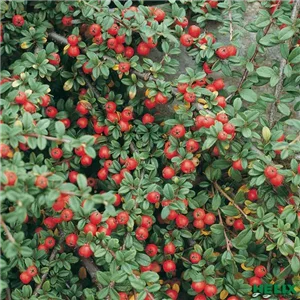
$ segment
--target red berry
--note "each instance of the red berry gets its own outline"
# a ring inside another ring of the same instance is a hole
[[[88,119],[84,117],[82,117],[78,119],[77,122],[78,127],[82,129],[86,128],[88,125]]]
[[[70,247],[75,247],[77,244],[78,239],[78,235],[74,233],[72,233],[66,236],[66,244]]]
[[[143,227],[147,228],[148,229],[153,225],[153,221],[151,217],[152,216],[143,215],[141,218],[141,222],[140,226]]]
[[[100,45],[103,43],[103,38],[101,33],[99,34],[95,36],[94,35],[93,41],[95,44]]]
[[[43,107],[47,107],[50,103],[51,99],[49,95],[45,95],[41,97],[41,101],[40,105]]]
[[[225,97],[223,96],[217,96],[215,100],[217,101],[217,105],[221,107],[221,108],[225,108],[227,104],[226,101]]]
[[[154,204],[155,203],[159,202],[160,200],[160,193],[154,191],[149,193],[148,193],[146,197],[149,202]]]
[[[130,59],[134,54],[134,49],[132,47],[128,46],[126,48],[125,46],[124,54],[126,57],[126,58]]]
[[[83,257],[88,258],[93,255],[93,251],[91,249],[89,244],[85,244],[79,248],[78,252],[79,256]]]
[[[183,125],[179,124],[177,125],[176,125],[171,129],[170,133],[173,137],[180,138],[184,136],[186,132],[185,127]]]
[[[165,293],[169,296],[168,297],[172,299],[173,300],[177,300],[178,296],[178,292],[172,289],[168,289]]]
[[[165,17],[165,13],[162,9],[158,8],[156,8],[153,10],[154,20],[156,20],[157,22],[161,22],[163,21]]]
[[[154,116],[150,115],[152,114],[146,113],[142,118],[142,122],[144,125],[148,124],[152,124],[154,121]]]
[[[39,175],[38,177],[37,175],[35,182],[35,186],[37,186],[39,188],[43,189],[47,188],[48,184],[48,180],[45,176]]]
[[[74,171],[71,171],[69,174],[69,181],[72,183],[76,183],[77,179],[78,172]]]
[[[234,229],[238,230],[240,231],[245,229],[244,222],[243,224],[243,219],[239,218],[241,219],[237,219],[235,220],[233,225]]]
[[[189,34],[183,34],[180,38],[180,42],[183,46],[188,47],[190,47],[193,43],[194,42],[193,37]]]
[[[155,97],[155,102],[158,104],[166,104],[168,100],[169,99],[160,92],[158,92]]]
[[[175,221],[178,228],[184,228],[188,226],[189,222],[188,218],[184,215],[180,214],[176,217],[176,220]]]
[[[198,293],[202,292],[204,289],[206,285],[205,281],[201,281],[199,282],[192,282],[191,286],[194,291]]]
[[[138,227],[135,231],[136,238],[140,241],[143,241],[147,239],[149,235],[149,233],[147,229],[148,228],[142,227]]]
[[[189,86],[188,83],[178,83],[177,86],[178,91],[183,94],[187,91],[186,90],[188,87]]]
[[[36,276],[38,273],[38,268],[37,270],[36,266],[32,265],[33,266],[29,266],[26,271],[27,274],[32,277]]]
[[[200,208],[196,208],[198,209],[195,209],[193,213],[193,217],[197,220],[202,220],[204,219],[206,214],[204,210],[205,209]]]
[[[88,68],[87,66],[89,62],[85,62],[82,67],[83,72],[86,74],[92,74],[93,70],[93,68]]]
[[[267,270],[263,265],[258,265],[260,266],[256,266],[254,270],[255,277],[256,276],[260,278],[263,277],[268,273]]]
[[[32,281],[32,276],[31,276],[26,272],[22,272],[19,277],[21,281],[23,284],[27,284],[30,283],[31,279]]]
[[[71,57],[76,57],[80,54],[80,50],[78,46],[70,46],[67,51],[68,55]]]
[[[205,288],[204,289],[204,293],[205,293],[207,297],[212,297],[217,294],[217,287],[214,285],[206,284]]]
[[[12,171],[4,171],[4,174],[7,180],[7,181],[6,185],[9,186],[14,186],[18,178],[16,174]]]
[[[116,40],[118,44],[124,44],[125,42],[126,36],[127,35],[124,34],[116,36]]]
[[[202,294],[199,294],[195,296],[194,299],[195,300],[207,300],[206,296]]]
[[[100,34],[101,32],[101,26],[97,24],[92,24],[89,28],[89,34],[93,36],[96,36]]]
[[[189,92],[185,92],[184,95],[184,100],[188,102],[188,103],[192,103],[195,102],[196,98],[196,97],[195,93]]]
[[[215,223],[216,219],[215,215],[212,213],[207,213],[204,218],[203,220],[206,225],[213,225]]]
[[[185,159],[187,160],[183,160],[180,166],[182,172],[186,174],[189,174],[195,171],[196,166],[195,165],[193,162],[194,161],[189,160]]]
[[[50,64],[53,65],[59,65],[61,59],[60,58],[59,54],[57,53],[51,53],[48,59]]]
[[[14,15],[12,19],[12,21],[13,25],[17,27],[21,27],[23,26],[25,21],[22,15]]]
[[[83,155],[80,160],[81,165],[86,167],[91,165],[93,161],[93,160],[90,156],[86,155]]]
[[[148,256],[153,257],[157,254],[158,250],[158,247],[154,244],[149,244],[145,247],[145,251]]]
[[[227,49],[229,56],[235,56],[237,52],[237,51],[236,47],[232,45],[228,45],[227,48]]]
[[[66,222],[71,221],[74,215],[73,211],[70,209],[65,209],[61,212],[61,216],[62,220]]]
[[[261,285],[263,283],[261,279],[262,278],[256,277],[258,276],[254,276],[250,278],[248,278],[248,284],[252,286],[255,285]]]
[[[71,46],[75,46],[77,45],[79,40],[78,41],[78,36],[74,35],[69,35],[71,36],[68,36],[67,40],[70,45]]]
[[[156,47],[157,45],[157,43],[155,43],[153,37],[148,37],[147,44],[150,49],[151,47],[151,49]]]
[[[50,249],[51,249],[55,246],[56,242],[54,238],[50,236],[46,238],[44,243],[47,248]]]
[[[91,224],[96,225],[100,224],[102,219],[102,214],[100,212],[96,211],[95,211],[90,215],[89,219]]]
[[[109,217],[106,221],[106,223],[111,230],[112,230],[116,229],[118,224],[116,219],[112,217]]]
[[[220,131],[218,134],[217,139],[221,141],[223,141],[227,140],[228,136],[228,134],[224,131]]]
[[[114,36],[118,34],[119,28],[119,26],[115,23],[107,30],[108,34],[109,34]]]
[[[190,255],[189,260],[190,258],[190,260],[193,264],[197,264],[201,259],[202,258],[200,254],[196,252],[192,252]]]
[[[48,107],[47,107],[45,111],[46,115],[50,118],[55,118],[56,114],[57,116],[58,111],[55,107],[51,106],[50,106]]]
[[[233,161],[232,166],[234,170],[237,170],[241,171],[243,170],[242,161],[243,160],[239,159],[235,161]]]
[[[72,24],[73,18],[71,16],[67,17],[69,16],[64,16],[62,19],[62,24],[65,26],[72,26]]]
[[[49,251],[49,249],[43,244],[42,244],[38,246],[38,250],[41,251],[45,251],[47,254]]]
[[[141,42],[137,47],[137,53],[142,56],[146,56],[149,55],[150,51],[151,50],[146,42]]]
[[[26,92],[19,91],[16,97],[15,98],[15,102],[18,104],[22,105],[26,103],[27,101],[27,97],[25,93]]]
[[[183,28],[186,28],[187,27],[189,22],[187,18],[185,17],[184,16],[183,21],[179,21],[178,18],[175,23]]]
[[[196,26],[197,25],[193,25],[189,27],[188,32],[193,38],[198,38],[201,32],[201,31],[200,27]]]
[[[221,59],[225,59],[229,57],[229,55],[228,48],[224,46],[225,47],[221,47],[216,50],[216,55]]]
[[[163,262],[163,268],[164,272],[168,273],[171,272],[175,271],[176,269],[176,265],[174,261],[170,260],[167,260]]]
[[[62,150],[59,148],[53,148],[52,150],[51,148],[50,154],[52,158],[57,160],[61,158],[63,155],[63,150]]]
[[[120,63],[119,64],[119,70],[121,73],[125,73],[129,71],[130,69],[130,63],[128,62],[122,62]]]
[[[216,81],[215,79],[213,83],[212,83],[216,90],[218,91],[224,89],[225,85],[223,79],[216,79]]]
[[[128,212],[124,211],[119,213],[118,213],[117,217],[116,215],[117,223],[121,225],[125,225],[127,224],[129,220],[129,216]]]
[[[10,150],[10,147],[8,145],[1,143],[0,146],[0,157],[3,158],[7,158],[9,154]]]
[[[271,179],[277,176],[277,169],[275,167],[271,166],[267,166],[264,171],[265,176],[269,179]]]
[[[166,179],[171,179],[174,175],[175,177],[175,170],[171,167],[165,167],[162,171],[162,176]]]
[[[92,235],[96,235],[97,229],[96,225],[95,225],[91,223],[87,223],[84,227],[83,229],[84,233],[89,234],[87,233],[92,233]]]
[[[206,74],[211,74],[212,72],[212,71],[209,65],[205,62],[203,65],[203,69]]]
[[[28,102],[25,103],[23,107],[25,111],[26,111],[32,114],[36,112],[36,108],[34,104],[28,101]]]
[[[176,251],[176,249],[175,245],[171,242],[170,242],[164,246],[164,253],[167,254],[173,255]]]
[[[258,199],[257,189],[250,189],[247,195],[247,196],[250,201],[254,201]]]
[[[198,151],[199,147],[199,143],[195,140],[193,139],[189,139],[186,143],[186,151],[189,152],[193,153],[197,151]]]
[[[110,157],[110,151],[108,147],[107,146],[103,146],[99,149],[98,154],[98,156],[102,159],[109,159]]]
[[[223,125],[223,129],[226,133],[231,134],[231,135],[235,133],[235,127],[234,125],[230,123],[227,123]]]
[[[270,179],[270,182],[274,187],[278,187],[282,185],[284,181],[284,176],[280,174],[277,174],[276,176]]]

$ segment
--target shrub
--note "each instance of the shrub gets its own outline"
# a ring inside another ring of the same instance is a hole
[[[2,299],[219,299],[251,299],[252,285],[270,284],[299,286],[300,256],[299,224],[300,142],[299,100],[300,64],[299,29],[299,0],[287,1],[261,2],[258,16],[242,28],[247,3],[227,0],[170,1],[159,5],[102,0],[76,1],[2,1],[1,49],[2,59],[1,84],[1,134],[0,155],[2,160],[1,183],[1,279]],[[186,67],[184,74],[178,74],[180,55],[192,56],[194,67]],[[260,58],[272,47],[278,47],[279,59],[267,64]],[[256,42],[243,51],[240,40],[243,34],[256,35]],[[213,21],[220,24],[218,34],[207,32],[205,27]],[[228,36],[228,44],[218,42],[219,32]]]

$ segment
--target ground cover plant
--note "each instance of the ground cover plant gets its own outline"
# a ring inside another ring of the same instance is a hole
[[[226,299],[230,300],[261,299],[261,295],[253,299],[252,287],[267,284],[275,285],[283,292],[268,299],[296,299],[300,294],[300,249],[299,230],[300,146],[299,93],[300,71],[300,1],[260,1],[258,15],[252,17],[251,22],[244,22],[245,11],[254,1],[213,0],[205,1],[172,0],[159,2],[141,1],[80,0],[76,1],[1,1],[1,141],[0,145],[1,169],[1,299],[128,299],[133,300],[174,299]],[[182,56],[193,58],[193,66],[179,73]],[[270,49],[277,49],[279,58],[267,63],[263,58]],[[246,35],[256,38],[245,50],[240,39]],[[207,30],[210,23],[220,24],[217,31],[211,32]],[[220,42],[220,36],[227,36],[228,43]]]

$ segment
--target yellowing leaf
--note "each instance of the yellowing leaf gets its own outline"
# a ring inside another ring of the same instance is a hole
[[[229,293],[227,292],[229,291],[223,290],[222,290],[220,294],[220,299],[222,300],[226,299]]]
[[[201,45],[200,48],[202,50],[204,50],[208,47],[205,45]]]
[[[150,92],[150,90],[148,88],[145,92],[145,96],[148,97]]]
[[[178,294],[180,290],[180,288],[178,284],[173,284],[172,289],[176,291]]]
[[[255,268],[251,267],[246,267],[244,263],[242,263],[241,266],[242,269],[246,271],[251,271]]]
[[[78,274],[79,278],[83,280],[84,279],[87,277],[87,273],[85,268],[84,267],[80,267]]]
[[[74,81],[73,79],[68,79],[64,84],[63,89],[65,90],[63,91],[68,91],[72,89]]]
[[[67,44],[63,49],[63,53],[66,54],[70,46],[70,44]]]
[[[201,230],[201,234],[207,236],[211,234],[211,231]]]
[[[200,97],[197,101],[199,102],[197,103],[206,104],[207,104],[207,101],[205,99],[201,98]]]
[[[30,46],[30,44],[28,44],[25,42],[24,42],[19,46],[23,49],[28,49]]]
[[[119,64],[115,64],[117,65],[114,65],[112,69],[116,71],[119,70]]]
[[[249,187],[248,189],[247,185],[242,185],[238,190],[239,193],[241,191],[245,193],[249,191]]]
[[[250,210],[246,207],[242,210],[246,213],[244,214],[248,214],[247,215],[251,213],[251,210]]]

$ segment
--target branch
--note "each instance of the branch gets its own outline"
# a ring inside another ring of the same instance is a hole
[[[72,140],[66,139],[62,139],[54,137],[44,135],[34,134],[36,133],[32,133],[28,134],[24,134],[24,136],[29,137],[37,137],[35,138],[41,137],[51,141],[66,143],[68,143],[72,142]]]
[[[216,189],[226,198],[236,207],[247,220],[251,223],[252,223],[248,217],[244,212],[234,201],[221,187],[222,186],[219,186],[217,182],[215,182],[213,183]]]
[[[33,296],[37,296],[38,295],[38,291],[40,290],[48,275],[50,271],[50,266],[48,270],[43,276],[42,275],[41,281],[36,287],[33,293]],[[55,258],[58,251],[58,249],[56,248],[54,248],[49,258],[49,265]],[[64,240],[64,233],[61,233],[60,238],[58,244],[61,245]]]
[[[233,37],[233,23],[232,14],[231,7],[232,5],[231,0],[228,0],[228,7],[229,5],[228,11],[229,27],[230,37],[230,41],[232,41]]]
[[[92,259],[85,258],[81,258],[81,260],[83,264],[90,276],[92,280],[95,284],[100,291],[103,288],[101,284],[97,281],[96,274],[99,270]]]
[[[225,227],[223,222],[221,214],[219,209],[218,208],[218,212],[220,223],[223,227],[224,237],[225,235],[226,247],[227,251],[231,254],[232,257],[233,255],[231,251],[231,248],[232,244],[228,237],[226,233]]]
[[[276,86],[275,91],[275,102],[272,103],[271,106],[269,114],[269,120],[270,128],[272,128],[275,124],[275,118],[277,111],[277,102],[279,99],[283,89],[284,75],[284,70],[287,63],[285,58],[282,58],[280,63],[279,76],[279,81]],[[293,9],[292,11],[291,20],[294,26],[297,20],[298,15],[300,7],[300,0],[295,0],[294,3]],[[290,46],[293,35],[288,41],[289,46]]]
[[[14,244],[15,243],[16,243],[15,239],[14,238],[10,232],[9,229],[3,220],[1,214],[0,216],[0,225],[1,225],[3,229],[6,234],[7,238],[10,242]]]

